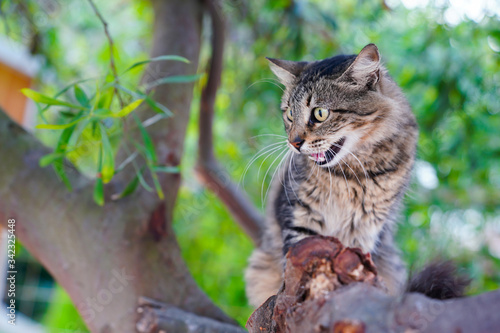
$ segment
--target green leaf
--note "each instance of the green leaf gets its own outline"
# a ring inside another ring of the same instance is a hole
[[[103,206],[104,204],[104,194],[103,181],[101,178],[97,178],[95,184],[94,188],[93,197],[94,201],[100,206]]]
[[[62,157],[61,159],[54,161],[52,164],[55,171],[59,177],[63,182],[68,189],[69,191],[70,189],[71,192],[72,188],[71,184],[68,178],[64,169],[64,163]]]
[[[68,85],[61,90],[55,94],[53,98],[56,98],[60,96],[66,92],[72,87],[77,84],[78,84],[89,81],[94,79],[82,79]],[[47,105],[47,106],[40,110],[39,112],[42,116],[43,118],[43,114],[50,106],[51,105]]]
[[[57,153],[64,154],[67,150],[68,144],[74,131],[76,127],[76,123],[70,127],[66,128],[61,134],[58,141],[57,145],[55,149],[55,153]]]
[[[139,99],[131,103],[126,106],[121,110],[119,112],[113,113],[112,112],[113,117],[124,117],[137,108],[143,101],[143,99]]]
[[[51,164],[57,160],[63,159],[65,155],[60,153],[50,153],[40,158],[39,163],[40,167],[45,167]]]
[[[118,84],[115,84],[115,88],[116,87],[121,90],[135,98],[141,98],[145,100],[151,107],[154,111],[161,114],[165,114],[169,116],[173,115],[173,113],[166,107],[160,103],[158,103],[148,95],[140,91],[132,91]]]
[[[34,128],[43,129],[50,129],[55,130],[66,129],[75,125],[83,119],[85,119],[81,117],[76,117],[78,118],[69,123],[65,124],[39,124]]]
[[[172,173],[178,173],[180,172],[180,168],[177,166],[154,166],[150,169],[155,172]]]
[[[102,154],[101,177],[104,184],[108,183],[112,178],[114,174],[114,153],[104,126],[100,123],[100,129],[102,141]]]
[[[111,105],[112,100],[114,96],[114,88],[110,87],[98,95],[98,101],[95,107],[97,109],[109,109]]]
[[[201,78],[204,74],[196,74],[194,75],[187,75],[171,76],[159,79],[147,84],[146,85],[146,89],[148,89],[161,85],[165,84],[178,83],[187,83],[196,81]]]
[[[155,112],[169,116],[173,115],[173,113],[166,107],[160,103],[158,103],[148,96],[146,96],[145,99],[147,103]]]
[[[76,84],[74,86],[74,92],[76,100],[83,106],[85,107],[89,107],[89,100],[87,96],[83,90]]]
[[[129,195],[135,191],[139,183],[139,176],[137,173],[136,175],[132,180],[132,181],[128,183],[124,190],[120,193],[119,194],[115,194],[111,197],[113,201],[114,200],[117,200],[125,197]]]
[[[160,199],[164,199],[164,194],[161,187],[159,180],[155,172],[150,168],[151,173],[156,191]]]
[[[189,63],[191,62],[187,59],[183,57],[175,55],[165,55],[161,56],[146,60],[137,62],[132,65],[123,72],[122,74],[124,74],[129,71],[139,66],[141,66],[151,62],[162,61],[171,60],[176,61],[180,61],[185,63]]]
[[[142,169],[137,175],[142,186],[149,192],[153,192],[155,190],[149,186],[144,178],[142,174]]]
[[[67,118],[73,118],[78,114],[68,111],[59,111],[59,114]]]
[[[134,118],[140,130],[146,151],[146,157],[151,164],[153,165],[157,163],[157,157],[154,145],[152,140],[148,133],[137,116],[134,115]]]
[[[50,105],[65,106],[77,109],[86,109],[85,107],[76,105],[62,101],[56,99],[42,94],[38,92],[31,89],[25,88],[20,91],[27,97],[38,103],[46,104]]]
[[[92,118],[97,118],[99,119],[112,117],[113,115],[113,114],[110,110],[106,109],[98,108],[100,109],[95,109],[92,114]]]

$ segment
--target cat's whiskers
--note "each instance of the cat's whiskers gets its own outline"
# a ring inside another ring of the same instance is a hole
[[[292,205],[292,204],[288,195],[287,188],[288,187],[284,184],[283,180],[287,174],[290,180],[290,171],[288,167],[287,170],[287,171],[282,180],[280,181],[282,185],[289,204]],[[291,187],[292,189],[293,191],[293,187]]]
[[[298,186],[300,186],[295,179],[295,177],[293,177],[293,173],[294,174],[291,169],[292,163],[293,163],[294,168],[297,173],[298,173],[298,171],[296,167],[294,157],[296,155],[292,154],[291,153],[289,164],[288,171],[292,176],[291,180]]]
[[[250,167],[258,158],[267,153],[275,151],[272,149],[277,148],[279,148],[279,145],[283,145],[286,144],[286,140],[284,141],[277,142],[266,146],[258,151],[247,164],[241,177],[239,183],[239,185],[243,185],[242,187],[244,187],[244,181],[246,175]]]
[[[340,163],[337,163],[337,166],[338,164],[340,168],[345,180],[346,186],[349,194],[349,198],[351,195],[350,188],[348,184],[347,178]]]
[[[259,80],[258,80],[250,85],[251,86],[248,86],[247,90],[251,88],[253,86],[258,83],[269,83],[274,85],[279,88],[283,92],[286,90],[276,82],[275,83],[274,79],[268,78],[264,78]]]
[[[346,148],[342,146],[343,147],[338,147],[340,146],[334,143],[333,145],[339,148],[341,148],[343,149],[354,157],[360,165],[363,171],[365,176],[365,180],[368,179],[368,175],[366,170],[361,162],[356,155]]]
[[[271,178],[270,184],[272,184],[277,171],[281,168],[281,166],[283,163],[289,156],[291,153],[290,149],[284,156],[276,168]],[[264,201],[267,201],[267,198],[271,185],[269,185],[264,198]],[[287,197],[288,202],[291,204],[291,203],[287,194],[286,190],[286,186],[284,187],[285,191],[285,194]],[[284,184],[280,181],[283,186]]]
[[[363,187],[362,183],[361,182],[356,173],[351,167],[344,159],[340,158],[341,163],[342,162],[349,168],[356,178],[361,187]]]
[[[289,179],[295,183],[299,188],[300,186],[296,181],[293,175],[293,173],[291,169],[292,162],[292,160],[295,167],[295,161],[293,160],[294,154],[290,152],[291,153],[289,165],[288,170],[288,175]],[[296,199],[300,201],[299,197],[298,197],[292,184],[290,187],[291,188],[293,193],[296,198]],[[285,188],[285,193],[286,191],[286,186]],[[288,198],[288,195],[287,196]]]
[[[332,179],[331,172],[328,172],[330,183],[329,193],[328,202],[330,204],[332,204],[331,198],[332,192],[332,187],[333,187],[332,183]]]
[[[278,146],[273,148],[271,153],[267,154],[267,155],[263,160],[260,165],[258,171],[257,179],[259,179],[260,178],[260,174],[262,167],[266,160],[270,157],[277,151],[281,150],[284,147],[282,146]]]
[[[264,136],[274,136],[283,138],[287,138],[287,136],[283,135],[276,134],[272,134],[268,133],[269,134],[262,134],[251,137],[251,139],[252,139]]]
[[[268,168],[263,178],[261,189],[261,204],[263,208],[264,206],[264,189],[265,181],[269,172],[272,167],[276,162],[283,154],[287,152],[288,148],[289,147],[285,147],[283,151],[276,157]],[[278,166],[277,170],[281,164],[283,160],[282,159]],[[268,191],[270,187],[269,185],[268,189]],[[259,171],[260,173],[260,168]],[[267,192],[266,195],[267,197]]]

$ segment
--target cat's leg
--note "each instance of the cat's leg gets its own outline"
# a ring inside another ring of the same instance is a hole
[[[249,264],[245,272],[246,288],[246,293],[250,304],[255,307],[259,306],[271,296],[276,294],[281,286],[283,281],[283,257],[280,250],[275,253],[269,253],[257,247],[252,254],[249,260]]]
[[[399,295],[403,293],[405,289],[407,277],[406,267],[401,258],[399,252],[392,243],[382,243],[377,247],[376,252],[372,253],[372,257],[376,267],[379,279],[380,279],[391,295]]]

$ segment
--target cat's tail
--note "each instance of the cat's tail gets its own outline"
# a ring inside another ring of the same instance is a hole
[[[455,298],[463,296],[465,288],[470,284],[471,280],[466,276],[459,273],[455,264],[450,261],[437,261],[428,265],[416,274],[412,274],[407,285],[407,292],[414,292],[421,293],[431,298],[443,300],[446,299]]]

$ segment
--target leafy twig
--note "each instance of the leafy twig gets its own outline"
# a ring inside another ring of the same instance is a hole
[[[114,50],[114,43],[110,33],[109,33],[107,21],[103,17],[93,1],[94,0],[88,0],[88,1],[96,15],[101,22],[103,26],[106,37],[108,41],[110,53],[110,65],[113,76],[116,84],[119,84],[119,78],[115,62],[113,50]],[[124,103],[118,90],[115,85],[114,92],[118,98],[121,108],[124,108]]]

